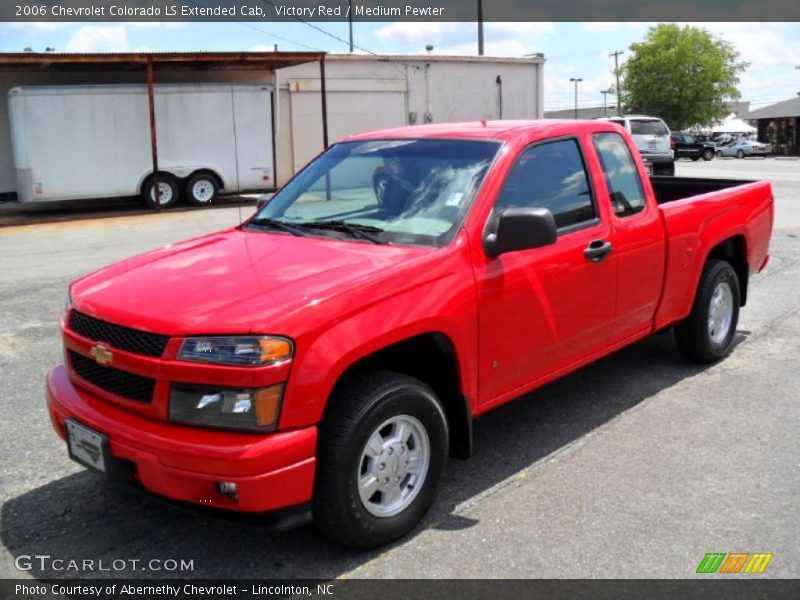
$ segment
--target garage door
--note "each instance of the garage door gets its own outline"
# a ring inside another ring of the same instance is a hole
[[[406,125],[406,81],[401,79],[330,79],[326,83],[329,139],[331,143],[347,135],[372,129]],[[292,126],[292,141],[295,173],[321,151],[323,143],[322,130],[320,88],[318,79],[290,79]]]

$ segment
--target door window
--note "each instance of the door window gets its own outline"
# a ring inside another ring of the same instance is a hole
[[[618,133],[598,133],[593,136],[594,144],[599,157],[606,181],[613,209],[617,216],[624,217],[640,213],[645,207],[645,198],[640,178],[627,144]]]
[[[582,155],[576,139],[566,139],[534,145],[524,150],[511,170],[497,201],[496,208],[501,209],[516,207],[547,208],[554,215],[556,224],[559,229],[576,226],[594,221],[597,215]]]

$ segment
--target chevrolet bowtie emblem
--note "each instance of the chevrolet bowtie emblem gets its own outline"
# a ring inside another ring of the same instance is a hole
[[[91,348],[91,356],[95,359],[97,363],[101,365],[105,365],[111,362],[113,358],[113,354],[102,344],[98,344]]]

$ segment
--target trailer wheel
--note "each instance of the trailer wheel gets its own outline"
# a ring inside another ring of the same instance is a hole
[[[358,375],[338,387],[331,398],[331,407],[320,426],[317,460],[317,477],[312,508],[316,526],[331,539],[348,547],[359,548],[377,547],[400,537],[414,528],[433,502],[446,461],[448,448],[448,428],[443,410],[435,393],[421,381],[399,373],[375,371]]]
[[[688,317],[675,326],[675,334],[678,347],[682,354],[691,361],[701,363],[712,363],[720,360],[729,354],[733,347],[733,341],[738,321],[740,302],[740,285],[735,271],[728,262],[715,259],[709,259],[702,274],[692,310]]]
[[[204,206],[209,205],[215,202],[219,193],[219,183],[214,175],[207,173],[198,173],[189,178],[185,186],[185,198],[190,205],[197,206]]]
[[[158,177],[160,205],[161,208],[169,208],[174,206],[179,201],[179,188],[176,179],[170,175],[160,173]],[[152,175],[145,182],[142,187],[141,198],[145,205],[151,208],[155,209],[156,205],[153,181]]]

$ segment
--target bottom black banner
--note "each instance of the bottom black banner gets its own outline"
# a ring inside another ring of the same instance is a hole
[[[729,599],[746,598],[783,599],[800,599],[800,580],[762,580],[698,579],[687,580],[493,580],[426,580],[418,579],[366,580],[260,580],[104,579],[36,580],[32,579],[0,580],[0,598],[4,599],[138,600],[142,599],[221,600],[271,598],[315,598],[403,600],[425,599],[432,600],[455,598],[459,600],[481,600],[489,598],[512,598],[516,600],[545,598],[550,599],[596,598],[613,600],[631,598],[677,598],[681,600],[722,598]]]

